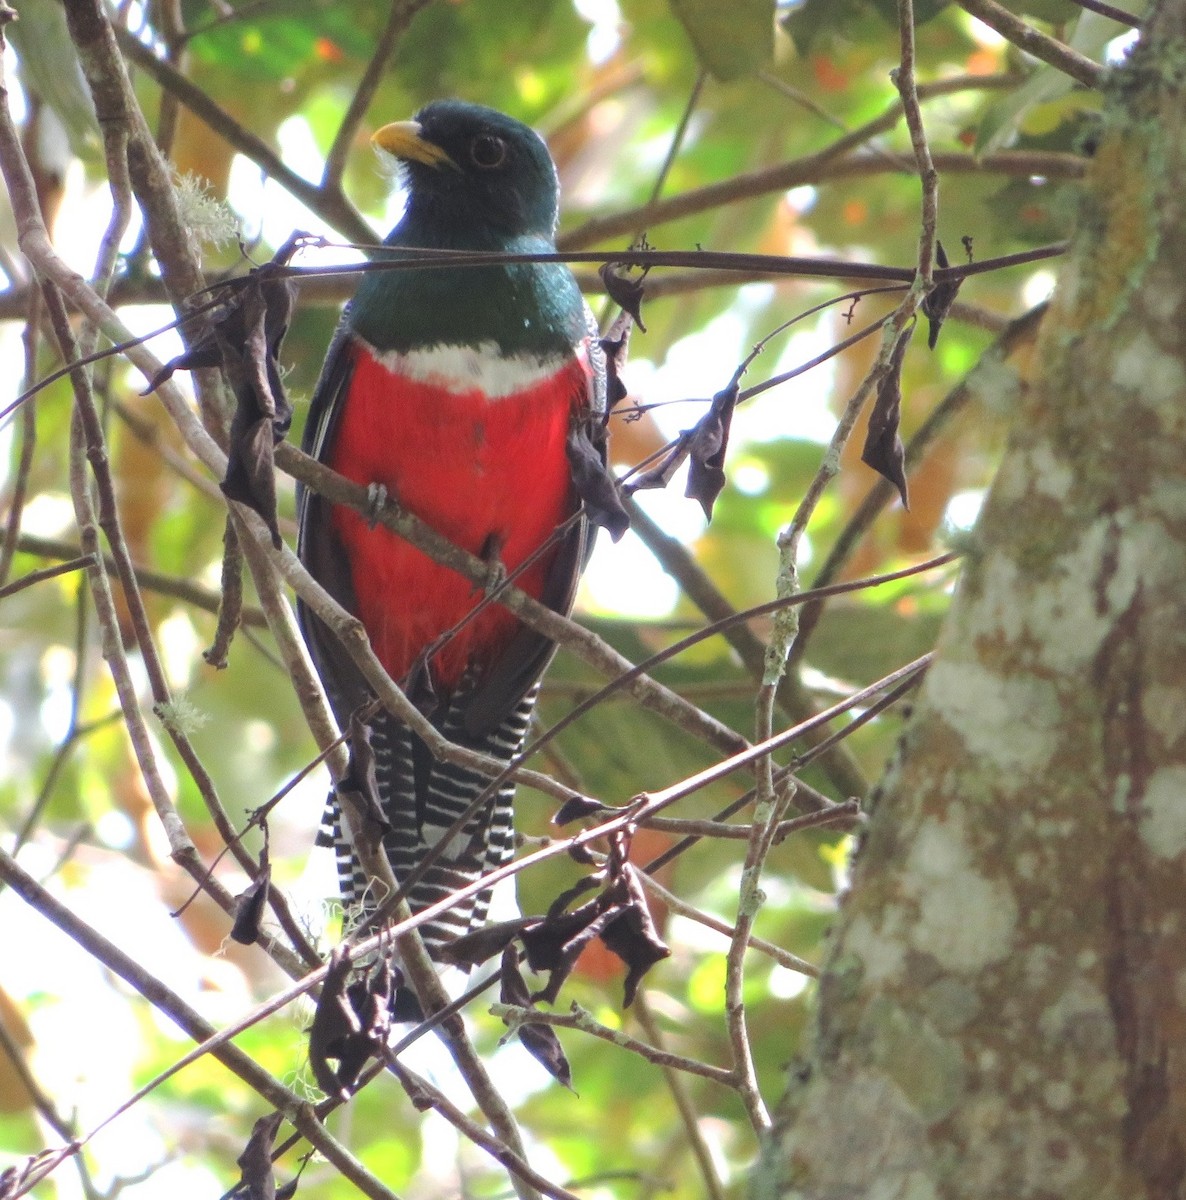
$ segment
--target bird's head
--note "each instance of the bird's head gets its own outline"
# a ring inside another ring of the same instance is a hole
[[[385,125],[372,136],[374,144],[403,163],[409,192],[408,216],[423,224],[454,230],[463,237],[490,234],[502,239],[526,235],[553,237],[558,215],[558,182],[555,168],[544,141],[526,125],[492,109],[455,100],[433,102],[421,109],[412,120]]]

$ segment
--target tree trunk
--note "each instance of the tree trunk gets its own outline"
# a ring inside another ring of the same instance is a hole
[[[1131,63],[1115,73],[1075,240],[1043,331],[1038,376],[1019,403],[1014,435],[974,536],[963,582],[897,762],[889,772],[834,933],[809,1059],[795,1067],[756,1181],[756,1194],[810,1200],[971,1198],[1125,1200],[1186,1194],[1186,642],[1186,0],[1165,0],[1150,20]]]

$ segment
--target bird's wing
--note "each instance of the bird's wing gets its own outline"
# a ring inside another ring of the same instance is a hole
[[[356,606],[350,569],[339,541],[330,528],[331,504],[318,494],[299,484],[297,489],[298,555],[315,580],[346,610],[354,613]],[[303,634],[339,722],[344,722],[352,711],[367,698],[368,690],[360,674],[322,621],[298,598],[298,618]],[[353,360],[345,327],[340,327],[327,353],[327,358],[313,396],[302,441],[303,452],[320,460],[334,433],[353,370]]]
[[[390,827],[383,842],[397,879],[407,880],[453,824],[487,786],[488,779],[476,771],[435,760],[422,741],[385,710],[372,718],[370,729],[378,790]],[[521,750],[538,691],[537,683],[556,647],[548,638],[522,625],[499,656],[476,678],[467,676],[431,719],[448,740],[507,763]],[[408,893],[413,909],[423,909],[506,862],[513,848],[512,813],[513,782],[497,788]],[[328,526],[331,505],[304,488],[298,495],[298,543],[302,560],[323,586],[350,612],[355,608],[349,566]],[[332,439],[353,366],[347,335],[340,332],[331,347],[312,402],[302,446],[319,459]],[[302,629],[340,722],[368,696],[366,685],[323,625],[304,605],[299,606]],[[557,549],[540,598],[552,610],[569,613],[595,530],[582,518],[568,530]],[[341,823],[332,793],[320,841],[336,848],[343,900],[349,910],[366,912],[365,880]],[[431,947],[484,922],[490,894],[485,891],[456,906],[421,930]],[[604,367],[592,353],[589,392],[580,407],[597,411],[604,407]],[[573,490],[572,511],[581,503]]]

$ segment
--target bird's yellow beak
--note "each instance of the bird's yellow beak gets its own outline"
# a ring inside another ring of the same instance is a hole
[[[372,144],[399,159],[418,162],[435,167],[448,166],[456,168],[456,164],[440,146],[424,139],[419,122],[410,120],[390,123],[379,128],[371,137]]]

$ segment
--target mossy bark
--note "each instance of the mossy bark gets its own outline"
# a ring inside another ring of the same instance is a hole
[[[1186,0],[1164,0],[1146,26],[1143,44],[1110,81],[1103,132],[1086,187],[1079,229],[1044,326],[1037,374],[1019,404],[1013,436],[975,535],[968,567],[898,760],[888,775],[833,936],[810,1053],[795,1067],[755,1181],[756,1195],[802,1200],[971,1198],[1122,1200],[1186,1195],[1186,613]]]

